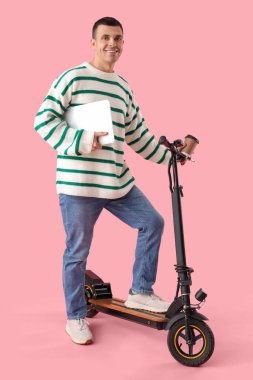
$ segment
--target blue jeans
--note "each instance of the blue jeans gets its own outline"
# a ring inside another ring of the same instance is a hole
[[[66,235],[66,248],[63,258],[63,269],[62,276],[67,315],[67,319],[74,319],[85,318],[86,314],[86,302],[84,290],[86,263],[92,240],[94,226],[100,214],[104,208],[131,227],[138,229],[138,236],[135,254],[135,261],[133,267],[132,291],[149,294],[153,293],[152,285],[155,283],[157,270],[158,256],[164,225],[164,221],[162,217],[154,208],[150,202],[140,190],[135,186],[123,197],[116,199],[109,199],[90,197],[75,196],[63,194],[59,195],[60,206]]]

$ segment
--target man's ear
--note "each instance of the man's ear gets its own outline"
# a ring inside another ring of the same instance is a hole
[[[95,40],[93,37],[90,41],[91,46],[94,47],[95,45]]]

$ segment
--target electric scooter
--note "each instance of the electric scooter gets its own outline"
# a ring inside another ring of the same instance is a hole
[[[168,348],[173,357],[181,364],[192,367],[196,367],[201,365],[209,360],[214,350],[215,341],[213,333],[209,326],[204,322],[209,319],[197,311],[202,306],[205,301],[207,295],[201,288],[196,292],[195,297],[198,303],[193,305],[190,300],[190,286],[192,285],[191,274],[194,270],[186,265],[186,261],[181,202],[181,198],[183,195],[183,187],[179,184],[178,173],[178,162],[183,164],[188,160],[194,161],[190,157],[199,141],[193,135],[186,135],[184,144],[182,140],[176,140],[171,144],[164,135],[160,138],[159,143],[167,147],[171,153],[171,158],[168,165],[169,186],[172,198],[172,204],[176,252],[177,264],[174,266],[177,273],[177,284],[175,297],[168,309],[166,313],[158,313],[144,310],[132,309],[126,307],[123,300],[113,297],[110,283],[105,282],[91,270],[86,270],[84,288],[87,304],[87,317],[92,318],[99,312],[105,313],[153,328],[160,330],[168,330],[168,335],[167,342]]]

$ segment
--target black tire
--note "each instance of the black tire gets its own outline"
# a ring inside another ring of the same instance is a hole
[[[178,321],[174,323],[168,333],[168,337],[167,342],[169,350],[171,354],[177,361],[186,366],[196,367],[203,364],[209,360],[214,350],[215,343],[214,336],[211,329],[209,327],[205,322],[192,318],[189,321],[190,327],[192,333],[196,339],[195,344],[190,346],[186,343],[185,330],[185,319],[183,318]]]
[[[99,313],[98,312],[94,306],[93,304],[89,303],[89,299],[91,299],[93,295],[92,292],[92,288],[90,286],[86,285],[85,286],[84,288],[85,292],[85,296],[87,305],[86,316],[86,317],[91,318],[92,318]]]
[[[91,318],[93,318],[96,314],[97,316],[98,312],[94,307],[93,305],[89,304],[87,304],[87,306],[86,317]]]

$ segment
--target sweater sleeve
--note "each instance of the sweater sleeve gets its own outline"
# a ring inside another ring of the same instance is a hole
[[[71,79],[67,73],[66,73],[55,79],[49,90],[47,95],[41,105],[38,112],[35,117],[34,128],[47,143],[51,146],[59,152],[57,153],[72,156],[78,156],[89,153],[91,152],[94,135],[94,131],[88,131],[84,129],[77,129],[70,127],[64,119],[64,115],[71,102],[72,87],[74,82]]]
[[[171,154],[169,150],[155,140],[155,136],[149,132],[149,130],[137,104],[136,103],[132,91],[130,91],[128,111],[125,126],[126,133],[125,134],[125,139],[128,145],[137,153],[147,160],[155,162],[159,164],[168,164],[171,157]]]

